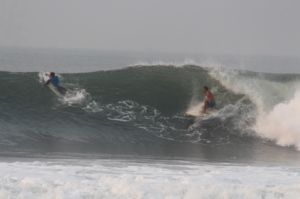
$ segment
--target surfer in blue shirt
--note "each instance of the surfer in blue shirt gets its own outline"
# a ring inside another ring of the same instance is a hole
[[[60,86],[60,81],[58,76],[56,76],[54,72],[51,72],[49,76],[49,80],[46,81],[45,85],[48,85],[50,83],[57,88],[57,89],[61,94],[65,94],[66,93],[66,89],[64,87]]]

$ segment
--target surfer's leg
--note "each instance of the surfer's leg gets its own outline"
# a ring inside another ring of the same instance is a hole
[[[202,113],[206,113],[206,111],[208,107],[208,102],[209,101],[205,100],[203,108]]]

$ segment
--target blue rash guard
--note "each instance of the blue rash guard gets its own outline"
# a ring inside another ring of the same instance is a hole
[[[56,76],[54,76],[54,77],[50,79],[50,81],[55,87],[59,87],[59,78]]]

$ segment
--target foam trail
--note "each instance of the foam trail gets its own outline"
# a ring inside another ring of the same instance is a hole
[[[81,104],[86,100],[89,95],[89,93],[84,89],[76,89],[72,90],[68,90],[66,94],[62,99],[62,102],[69,105],[77,104]]]

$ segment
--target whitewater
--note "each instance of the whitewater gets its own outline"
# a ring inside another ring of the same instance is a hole
[[[10,49],[0,49],[0,174],[0,198],[298,198],[300,187],[299,169],[300,159],[300,137],[298,117],[300,113],[300,76],[294,69],[298,62],[293,59],[286,63],[287,58],[269,57],[232,57],[184,55],[107,52],[47,49]],[[200,110],[203,97],[202,89],[204,85],[209,86],[217,99],[217,105],[214,113],[205,117],[195,118],[184,115],[188,110],[196,112]],[[55,71],[68,91],[64,98],[56,97],[41,81],[42,72]],[[280,72],[283,62],[291,71],[287,73]]]
[[[172,198],[176,199],[183,198],[297,198],[300,193],[300,185],[298,180],[300,173],[299,168],[261,167],[238,165],[231,166],[219,164],[198,164],[193,162],[183,161],[173,161],[145,160],[137,162],[133,161],[114,159],[88,160],[61,160],[53,159],[53,160],[29,162],[16,162],[0,163],[1,182],[0,198],[7,198],[92,198]]]

